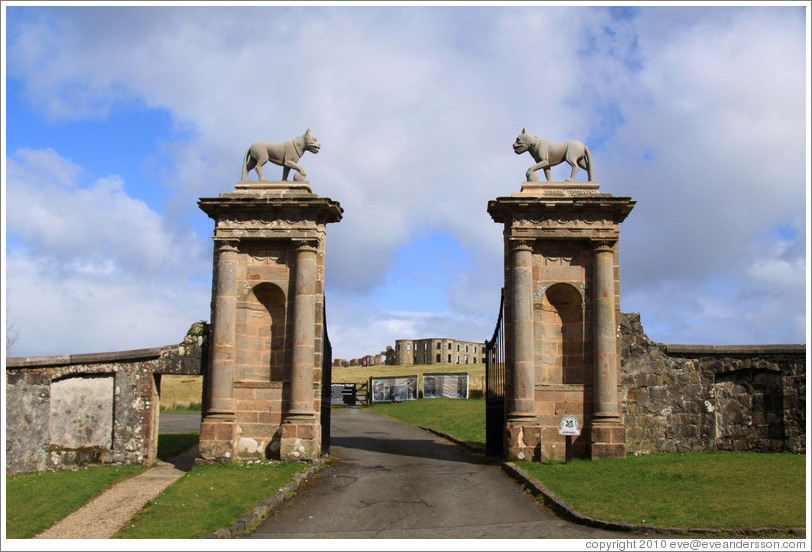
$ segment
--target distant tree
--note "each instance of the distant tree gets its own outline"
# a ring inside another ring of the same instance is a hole
[[[9,322],[7,319],[6,324],[6,350],[7,354],[19,338],[19,332],[17,328],[15,322]]]

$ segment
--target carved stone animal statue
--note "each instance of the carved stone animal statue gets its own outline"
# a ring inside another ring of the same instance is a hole
[[[247,181],[248,172],[255,168],[260,181],[266,181],[260,167],[269,161],[283,167],[282,181],[286,181],[291,168],[295,170],[294,181],[304,181],[306,177],[306,172],[297,162],[306,150],[317,154],[321,145],[309,128],[303,135],[283,143],[272,144],[265,142],[256,142],[252,144],[245,154],[242,170],[242,182]]]
[[[551,180],[551,167],[566,162],[573,167],[570,177],[565,180],[569,182],[573,180],[580,167],[587,171],[589,181],[593,181],[593,169],[590,152],[582,142],[576,141],[570,141],[559,143],[555,143],[539,138],[528,133],[524,128],[517,138],[513,145],[514,153],[521,154],[528,150],[536,163],[527,170],[526,175],[527,181],[533,182],[538,181],[537,170],[543,169],[547,180]]]

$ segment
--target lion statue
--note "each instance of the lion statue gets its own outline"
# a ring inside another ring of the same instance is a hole
[[[262,173],[261,167],[269,161],[283,167],[282,180],[286,182],[291,169],[297,171],[294,175],[294,181],[306,181],[306,172],[297,162],[306,150],[317,154],[321,146],[319,142],[308,128],[303,135],[283,143],[272,144],[265,142],[255,142],[250,146],[245,155],[242,170],[242,182],[247,181],[249,171],[255,168],[260,181],[266,181]]]
[[[565,180],[570,183],[574,178],[580,167],[587,171],[589,181],[593,181],[593,167],[589,150],[581,141],[570,141],[559,143],[550,142],[527,133],[526,129],[523,129],[514,142],[513,147],[515,154],[522,154],[528,150],[536,163],[527,170],[526,175],[527,181],[532,182],[538,181],[537,170],[543,169],[547,180],[551,180],[551,167],[566,162],[573,167],[570,177]]]

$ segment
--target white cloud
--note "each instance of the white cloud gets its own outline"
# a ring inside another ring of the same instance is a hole
[[[75,180],[82,170],[53,151],[44,151],[20,151],[7,160],[7,225],[9,236],[6,271],[6,285],[9,321],[14,322],[19,332],[19,339],[11,353],[17,355],[63,354],[150,347],[179,342],[192,321],[208,318],[209,289],[207,285],[188,284],[210,270],[210,255],[191,233],[174,234],[165,228],[160,215],[126,194],[118,177],[106,177],[83,187]]]
[[[161,216],[139,203],[136,192],[113,177],[72,191],[58,186],[52,195],[86,214],[87,219],[61,221],[62,236],[44,222],[35,225],[11,216],[27,241],[50,255],[74,258],[76,236],[86,236],[99,258],[84,251],[72,270],[98,274],[119,270],[135,275],[186,273],[189,266],[209,266],[204,240],[178,233],[179,221],[204,220],[195,199],[229,190],[237,180],[244,151],[255,140],[282,141],[312,128],[324,147],[302,159],[316,193],[342,202],[345,220],[328,228],[328,289],[348,347],[369,343],[352,354],[372,353],[393,341],[392,331],[435,331],[442,336],[468,338],[464,320],[477,320],[475,335],[495,321],[502,270],[501,228],[486,213],[487,200],[517,191],[531,158],[514,155],[509,146],[521,128],[551,140],[588,139],[604,191],[637,199],[637,206],[621,227],[622,308],[642,311],[655,339],[696,341],[709,336],[730,342],[759,341],[762,320],[778,341],[802,341],[796,320],[803,297],[797,267],[804,264],[806,70],[802,8],[646,8],[631,11],[577,7],[465,8],[249,7],[235,8],[120,8],[10,9],[8,74],[24,83],[30,102],[52,118],[103,118],[106,112],[134,103],[167,110],[192,138],[164,145],[176,168],[163,184],[173,192]],[[433,319],[352,309],[383,284],[394,257],[426,228],[454,237],[474,262],[446,288],[448,313]],[[776,260],[761,237],[780,224],[795,228],[794,257]],[[127,224],[138,224],[142,232],[124,237],[90,209],[91,197],[103,197]],[[731,290],[749,290],[751,301],[717,302],[718,281]],[[44,197],[40,219],[65,218]],[[70,168],[58,172],[67,184],[77,181]],[[87,235],[88,227],[104,227],[104,237]],[[106,248],[121,252],[110,267]]]
[[[394,347],[396,339],[412,339],[432,337],[476,341],[483,341],[490,338],[496,321],[495,315],[498,311],[494,310],[492,319],[490,310],[484,315],[461,314],[452,312],[423,312],[389,311],[372,307],[354,297],[333,294],[327,297],[328,329],[334,358],[353,359],[368,354],[376,354],[385,350],[388,345]],[[495,304],[490,306],[498,310],[498,295]]]

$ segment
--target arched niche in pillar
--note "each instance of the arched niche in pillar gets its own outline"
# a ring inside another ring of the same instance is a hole
[[[584,307],[582,295],[574,286],[566,283],[557,283],[547,288],[540,305],[541,312],[540,321],[541,343],[540,384],[585,384],[585,342]]]
[[[265,282],[255,285],[237,304],[236,347],[237,354],[235,370],[235,381],[280,381],[284,379],[287,353],[287,302],[283,290],[275,284]]]

